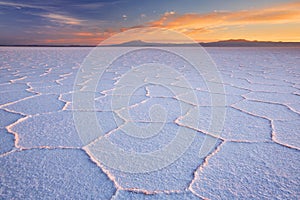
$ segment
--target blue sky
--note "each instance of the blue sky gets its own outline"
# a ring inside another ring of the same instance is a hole
[[[113,34],[117,33],[124,29],[129,29],[136,26],[156,26],[173,29],[182,32],[199,41],[213,41],[225,39],[239,38],[265,40],[268,30],[271,32],[287,29],[280,34],[271,35],[271,40],[292,41],[300,41],[299,35],[299,28],[296,28],[299,24],[300,19],[296,12],[299,7],[299,1],[267,0],[253,0],[249,1],[237,0],[229,0],[225,1],[213,0],[206,1],[202,0],[188,0],[184,1],[180,0],[151,0],[153,1],[133,0],[103,1],[54,0],[50,2],[45,2],[37,0],[19,1],[10,1],[0,1],[0,25],[1,31],[0,40],[0,44],[96,44]],[[247,20],[238,20],[244,15],[249,16]],[[190,26],[183,28],[180,23],[190,24]],[[260,32],[262,26],[267,28],[264,32]],[[219,24],[212,23],[212,21],[219,21]],[[158,23],[163,19],[164,23]],[[233,33],[231,37],[229,31]],[[190,20],[187,18],[193,16]],[[196,23],[193,19],[197,19]]]

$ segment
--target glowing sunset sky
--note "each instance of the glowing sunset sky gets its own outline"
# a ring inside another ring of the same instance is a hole
[[[27,1],[0,1],[0,26],[1,30],[0,39],[0,44],[74,44],[85,45],[97,44],[106,38],[118,32],[136,27],[162,27],[178,31],[187,35],[199,42],[206,42],[231,39],[241,39],[267,41],[285,41],[300,42],[300,1],[266,0],[253,0],[249,1],[237,0],[230,0],[226,1],[214,0],[205,1],[201,0],[188,0],[184,1],[180,0],[154,0],[150,1],[136,0],[100,1],[57,0],[49,1],[49,3],[37,0],[29,0]],[[134,38],[128,38],[128,40],[134,40]]]

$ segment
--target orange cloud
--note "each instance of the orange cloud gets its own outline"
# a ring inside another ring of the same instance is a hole
[[[95,34],[90,32],[78,32],[73,34],[76,36],[85,37],[90,37],[95,36]]]
[[[80,38],[60,38],[56,39],[49,39],[38,41],[43,44],[66,45],[72,44],[83,45],[94,45],[98,43],[100,41],[104,39],[105,38],[91,38],[83,40]]]
[[[43,33],[41,34],[47,35],[47,39],[36,39],[36,41],[40,44],[59,44],[66,45],[70,44],[87,45],[96,45],[100,43],[102,41],[108,38],[117,32],[109,29],[101,32],[92,32],[84,31],[86,32],[78,31],[80,32],[75,32],[71,29],[69,30],[65,30],[58,32],[57,30],[40,32]]]
[[[153,27],[158,27],[172,29],[186,34],[196,39],[200,36],[208,33],[217,32],[222,33],[222,29],[229,29],[233,30],[236,26],[238,29],[242,26],[247,29],[247,27],[258,25],[273,25],[274,27],[280,24],[292,24],[288,28],[292,30],[296,30],[295,23],[300,23],[300,2],[295,2],[271,7],[270,8],[247,10],[228,12],[230,11],[217,11],[209,13],[204,14],[190,13],[179,15],[173,12],[171,13],[166,13],[159,19],[155,21],[148,23],[148,26]],[[236,35],[231,36],[236,38]]]

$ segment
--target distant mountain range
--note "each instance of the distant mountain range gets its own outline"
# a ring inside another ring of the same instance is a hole
[[[230,39],[232,40],[227,40],[215,42],[205,43],[199,43],[203,46],[208,47],[300,47],[300,42],[280,42],[262,41],[251,41],[243,39]]]
[[[201,46],[206,47],[290,47],[299,46],[300,48],[300,42],[281,42],[261,41],[251,41],[243,39],[230,39],[232,40],[227,40],[214,42],[204,43],[199,43]],[[113,45],[106,45],[109,46],[122,46],[126,47],[141,46],[150,46],[148,47],[154,46],[152,47],[159,46],[198,46],[198,44],[196,43],[177,43],[179,44],[173,43],[150,43],[139,40],[133,40],[135,41],[131,41],[119,44]]]
[[[198,46],[198,43],[199,44],[204,47],[300,47],[300,42],[282,42],[260,41],[251,41],[243,39],[232,39],[228,40],[224,40],[222,41],[203,43],[205,42],[197,43],[152,43],[146,42],[139,40],[135,40],[119,44],[107,45],[103,45],[106,47],[163,47],[161,46],[168,47],[187,47]],[[1,46],[8,46],[27,47],[25,46],[32,47],[94,47],[97,45],[0,45]]]

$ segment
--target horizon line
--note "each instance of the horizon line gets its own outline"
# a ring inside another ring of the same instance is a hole
[[[165,42],[167,43],[161,42],[147,42],[140,40],[133,40],[122,43],[118,43],[105,45],[87,44],[0,44],[0,47],[6,47],[4,46],[10,47],[8,46],[15,47],[91,47],[104,46],[102,47],[108,46],[106,47],[113,46],[118,46],[127,45],[134,42],[140,42],[141,44],[139,45],[133,44],[129,46],[142,46],[142,44],[147,45],[175,45],[173,46],[179,45],[183,45],[181,46],[188,45],[193,45],[197,44],[204,45],[218,45],[225,44],[232,45],[236,44],[236,45],[240,43],[244,45],[248,44],[252,44],[252,46],[255,42],[257,45],[270,44],[300,44],[300,41],[262,41],[256,40],[236,39],[229,39],[227,40],[222,40],[211,42],[207,42],[187,43],[171,43]]]

